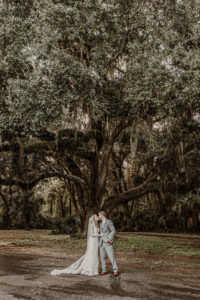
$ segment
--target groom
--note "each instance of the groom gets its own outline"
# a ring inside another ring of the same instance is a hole
[[[106,214],[104,211],[100,211],[99,213],[99,217],[101,221],[100,228],[100,233],[104,233],[103,234],[102,238],[101,236],[99,241],[100,251],[101,260],[102,270],[101,275],[105,275],[107,273],[106,260],[106,259],[107,254],[112,264],[114,273],[114,276],[118,276],[118,268],[114,254],[113,245],[112,246],[114,237],[116,231],[112,221],[106,218]]]

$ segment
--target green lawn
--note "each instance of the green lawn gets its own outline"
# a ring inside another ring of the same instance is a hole
[[[184,234],[170,234],[148,233],[117,233],[114,244],[117,258],[120,263],[140,265],[141,264],[146,267],[174,267],[194,269],[200,269],[200,235]],[[29,231],[21,230],[12,230],[8,231],[0,230],[0,246],[15,244],[16,245],[30,247],[32,250],[37,249],[43,249],[42,253],[45,254],[45,251],[54,253],[59,252],[67,253],[65,254],[76,252],[76,255],[82,254],[86,247],[86,239],[80,236],[58,235],[52,235],[49,230],[33,230]]]
[[[178,235],[171,234],[173,235],[165,234],[154,234],[134,233],[128,234],[124,233],[122,234],[118,234],[119,238],[117,238],[115,243],[116,249],[122,250],[127,249],[132,249],[138,252],[150,252],[156,254],[164,253],[165,254],[173,255],[196,256],[200,256],[200,236],[196,235]]]

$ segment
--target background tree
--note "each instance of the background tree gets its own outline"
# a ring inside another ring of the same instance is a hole
[[[117,0],[55,1],[22,1],[9,0],[1,3],[2,27],[0,38],[2,59],[0,64],[1,88],[1,106],[0,125],[2,138],[1,151],[3,156],[11,153],[12,164],[8,170],[2,170],[1,185],[18,185],[27,196],[42,179],[53,177],[58,177],[66,183],[76,215],[80,217],[82,230],[87,227],[88,216],[93,210],[103,208],[109,213],[121,205],[128,213],[130,207],[129,203],[150,193],[161,200],[163,206],[167,205],[168,193],[185,194],[199,185],[199,69],[199,10],[198,1],[177,1],[173,0],[161,1],[121,1]],[[136,168],[132,175],[132,185],[127,184],[123,170],[127,163]]]

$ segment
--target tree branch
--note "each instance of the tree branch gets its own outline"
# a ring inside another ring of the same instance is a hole
[[[27,189],[29,190],[31,189],[38,183],[42,180],[54,177],[62,178],[63,179],[67,179],[71,181],[73,181],[81,185],[86,185],[86,182],[81,178],[77,176],[66,174],[64,174],[57,172],[53,173],[48,173],[40,175],[39,177],[29,182],[15,180],[13,179],[0,179],[0,184],[5,185],[16,185],[20,187],[25,190]]]
[[[128,37],[130,30],[130,29],[126,31],[124,37],[123,41],[122,46],[118,53],[116,54],[115,55],[111,60],[111,61],[115,61],[117,58],[118,60],[118,58],[124,51],[126,47],[128,41]]]
[[[105,210],[109,213],[115,208],[120,205],[127,203],[130,201],[133,201],[138,198],[142,196],[151,192],[155,192],[159,191],[160,183],[156,182],[150,182],[146,183],[146,182],[132,189],[122,193],[116,195],[110,196],[106,199],[105,200],[103,205],[100,209]]]

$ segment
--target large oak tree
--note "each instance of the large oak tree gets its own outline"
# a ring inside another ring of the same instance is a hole
[[[191,171],[192,153],[199,159],[199,152],[197,148],[199,144],[198,122],[199,114],[200,44],[199,35],[200,29],[198,0],[183,1],[93,0],[80,1],[60,0],[31,0],[27,1],[1,0],[1,27],[0,40],[1,44],[0,81],[1,88],[0,113],[0,128],[2,135],[1,153],[13,152],[13,169],[11,178],[4,174],[1,178],[1,184],[17,184],[28,193],[42,179],[55,176],[65,180],[77,214],[81,218],[83,228],[91,210],[103,208],[110,212],[114,209],[148,193],[155,192],[163,195],[163,190],[182,190],[185,185],[188,190],[192,189],[196,184],[199,173]],[[123,168],[125,161],[137,166],[139,180],[134,180],[131,189],[124,184]],[[37,170],[30,169],[30,157],[34,165],[38,166]]]

